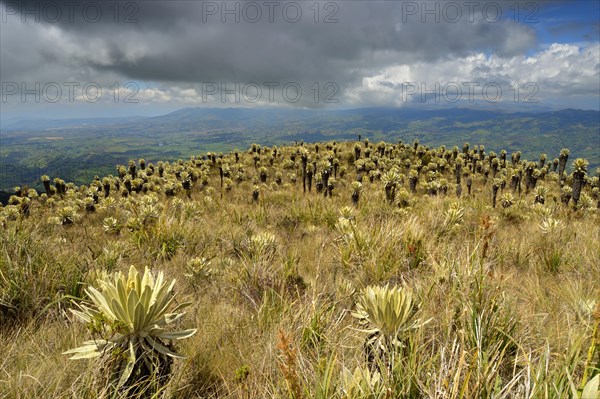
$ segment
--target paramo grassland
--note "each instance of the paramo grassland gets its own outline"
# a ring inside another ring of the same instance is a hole
[[[495,153],[479,146],[429,148],[418,143],[357,142],[301,144],[276,148],[253,145],[248,150],[222,154],[202,154],[184,162],[147,164],[142,160],[118,167],[115,176],[101,177],[82,187],[44,176],[45,193],[20,187],[0,215],[0,398],[111,398],[115,397],[226,398],[597,398],[600,369],[600,184],[597,170],[588,170],[587,160],[570,158],[568,150],[531,160],[521,159],[520,154]]]

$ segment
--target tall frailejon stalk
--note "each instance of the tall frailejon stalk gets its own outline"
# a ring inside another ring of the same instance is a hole
[[[516,168],[517,166],[520,162],[521,152],[519,151],[516,152],[511,154],[511,164],[513,168]]]
[[[457,197],[460,198],[462,194],[462,185],[459,183],[457,183],[455,188],[456,194]]]
[[[469,197],[471,194],[472,186],[473,182],[471,174],[467,174],[466,183]]]
[[[311,163],[307,165],[306,180],[308,187],[308,191],[311,192],[312,190],[312,184],[315,168],[313,163]]]
[[[308,152],[309,151],[304,148],[303,147],[300,151],[301,163],[302,171],[303,187],[303,191],[305,194],[306,190],[307,171],[308,157]]]
[[[525,182],[526,192],[529,192],[530,190],[533,186],[533,173],[537,165],[533,162],[529,162],[526,164],[525,171]]]
[[[410,190],[414,193],[416,193],[416,188],[418,183],[419,175],[418,171],[413,169],[411,169],[408,176]]]
[[[557,171],[558,163],[559,165],[559,160],[558,158],[554,158],[552,162],[552,172],[556,172]]]
[[[135,179],[137,177],[136,166],[135,161],[131,160],[129,162],[129,173],[131,177],[131,179]]]
[[[462,164],[463,160],[462,157],[457,154],[456,158],[455,163],[454,175],[456,180],[456,195],[460,198],[462,191],[461,178]],[[459,149],[455,146],[456,152],[457,153]],[[453,150],[453,154],[455,153]]]
[[[492,196],[493,208],[496,208],[497,197],[498,191],[500,187],[500,179],[494,179],[494,181],[492,185]]]
[[[340,167],[340,161],[338,158],[334,158],[331,162],[332,162],[332,166],[333,170],[334,179],[337,179],[338,177],[338,171]]]
[[[490,164],[492,172],[492,178],[495,178],[497,173],[500,166],[500,161],[497,159],[499,158],[493,158],[490,162]]]
[[[581,158],[577,158],[573,163],[573,169],[572,193],[572,197],[575,207],[578,204],[583,186],[585,177],[589,164],[587,160]]]
[[[354,160],[355,162],[360,159],[361,155],[361,148],[360,144],[356,143],[354,147]]]
[[[260,181],[264,183],[267,181],[268,174],[267,173],[267,169],[265,166],[261,166],[263,167],[260,167],[259,172]]]
[[[47,195],[49,197],[53,195],[53,192],[50,185],[50,181],[49,176],[45,175],[44,174],[41,178],[43,184]]]
[[[470,144],[467,142],[466,141],[463,145],[462,152],[464,156],[468,155],[469,151]]]
[[[315,176],[315,184],[316,192],[321,194],[324,188],[325,187],[323,182],[322,175],[320,172],[317,172]]]
[[[102,180],[102,185],[104,193],[104,197],[106,198],[109,197],[110,193],[110,189],[111,185],[110,180],[108,177],[104,177]]]
[[[534,189],[536,188],[538,180],[543,176],[543,168],[541,172],[539,169],[534,169],[534,170],[531,177],[531,188]]]
[[[223,184],[224,176],[223,165],[220,159],[219,158],[218,164],[219,168],[220,185],[221,191],[223,188]]]
[[[547,155],[544,153],[543,152],[540,156],[539,163],[539,167],[540,169],[544,167],[547,159]]]
[[[507,151],[503,149],[502,151],[501,149],[500,155],[501,163],[501,167],[504,168],[506,167]]]
[[[62,197],[66,194],[66,186],[65,181],[57,177],[54,180],[55,190],[56,188],[56,193]]]
[[[333,192],[334,187],[335,189],[335,180],[334,178],[330,178],[327,183],[327,184],[325,192],[326,192],[325,196],[329,196],[329,198],[332,198]]]
[[[351,184],[352,192],[352,193],[351,197],[352,201],[355,206],[358,206],[359,201],[361,192],[362,192],[363,186],[361,182],[355,181]]]
[[[564,179],[564,175],[566,167],[569,154],[569,150],[565,148],[560,151],[559,162],[559,167],[558,171],[559,179],[559,184],[562,186]]]
[[[325,192],[324,191],[324,196],[327,196],[328,192],[330,173],[331,169],[331,165],[329,161],[327,160],[323,160],[319,165],[321,177],[322,188]]]
[[[520,185],[520,180],[521,178],[520,171],[516,169],[512,169],[514,170],[511,172],[510,187],[514,195],[518,189]]]
[[[395,197],[396,189],[400,181],[400,178],[398,174],[395,170],[390,170],[384,174],[381,178],[381,180],[384,186],[385,195],[388,202],[392,203]]]

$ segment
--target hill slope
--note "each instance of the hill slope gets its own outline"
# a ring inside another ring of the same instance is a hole
[[[409,144],[332,141],[276,148],[256,145],[237,153],[202,153],[196,159],[179,162],[132,162],[115,174],[79,188],[58,179],[42,193],[23,192],[0,210],[0,340],[0,396],[20,398],[139,398],[132,393],[110,389],[111,370],[119,374],[133,352],[139,359],[167,346],[187,357],[170,360],[158,357],[165,380],[151,374],[150,381],[164,388],[163,398],[307,398],[358,399],[366,392],[377,398],[464,397],[520,397],[528,389],[533,397],[569,397],[599,372],[600,291],[595,277],[600,275],[600,183],[595,171],[560,179],[552,164],[533,164],[473,147],[456,150]],[[131,313],[105,311],[82,323],[68,311],[81,302],[92,306],[83,288],[100,286],[97,278],[129,271],[131,267],[165,273],[167,283],[176,278],[172,307],[189,302],[185,315],[167,331],[198,330],[194,335],[156,345],[107,347],[99,358],[69,361],[63,352],[89,341],[88,348],[109,338],[119,342],[139,335],[129,333],[132,320],[139,324],[151,307],[137,306],[140,283],[123,284],[110,303],[126,304]],[[124,386],[143,386],[144,364],[139,360]],[[586,162],[574,161],[583,173]]]

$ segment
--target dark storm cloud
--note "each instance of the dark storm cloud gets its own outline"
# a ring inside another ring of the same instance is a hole
[[[546,4],[557,5],[556,1],[477,1],[319,1],[316,6],[314,1],[131,1],[127,2],[91,1],[55,2],[51,1],[3,2],[0,42],[2,53],[0,65],[3,82],[97,82],[106,88],[132,81],[140,83],[141,102],[197,105],[205,100],[205,84],[231,85],[278,84],[280,88],[289,83],[298,83],[304,92],[301,101],[285,101],[289,106],[322,107],[326,84],[333,83],[337,104],[353,106],[389,103],[398,97],[397,89],[406,81],[438,82],[483,80],[507,85],[526,76],[540,82],[540,90],[565,97],[587,87],[592,96],[596,86],[593,74],[598,46],[583,51],[570,47],[558,46],[548,50],[540,49],[536,30]],[[51,11],[58,6],[63,13],[60,19]],[[558,80],[556,76],[573,79],[573,84]],[[316,81],[319,100],[312,98]],[[218,93],[212,100],[224,100]]]
[[[493,22],[486,21],[480,12],[474,11],[472,23],[463,8],[463,16],[455,23],[448,23],[440,7],[440,22],[436,24],[434,15],[428,15],[428,23],[422,23],[420,14],[415,14],[401,2],[320,2],[318,17],[311,2],[293,2],[295,6],[286,8],[286,2],[256,2],[262,13],[256,24],[247,21],[256,17],[255,5],[245,11],[246,2],[120,2],[117,23],[114,2],[85,2],[75,1],[74,16],[70,21],[66,14],[55,24],[45,20],[42,12],[40,23],[59,30],[64,41],[74,43],[73,47],[58,45],[48,49],[34,37],[12,37],[11,47],[22,47],[35,54],[41,65],[64,63],[65,67],[88,68],[102,72],[110,71],[130,79],[164,82],[235,81],[249,82],[290,81],[335,81],[342,86],[361,78],[364,73],[400,62],[433,61],[450,57],[463,56],[473,51],[487,51],[509,56],[521,53],[535,47],[535,34],[531,27],[508,20]],[[22,63],[9,58],[3,65],[3,75],[9,77],[22,71]],[[32,10],[37,2],[29,2],[28,6],[11,2],[4,5],[23,10],[27,7]],[[238,9],[239,22],[235,22],[235,15],[227,14],[225,7],[229,10]],[[97,18],[96,7],[100,3],[102,7],[102,18]],[[296,17],[298,8],[303,16],[296,22],[290,22]],[[323,21],[327,16],[338,22],[327,23]],[[29,25],[33,17],[30,12],[26,17]],[[9,19],[20,19],[15,15],[8,15]]]

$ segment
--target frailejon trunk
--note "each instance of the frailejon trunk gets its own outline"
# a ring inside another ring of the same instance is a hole
[[[580,198],[581,191],[583,186],[583,182],[585,174],[581,172],[574,172],[573,174],[572,197],[575,207],[578,203]]]

